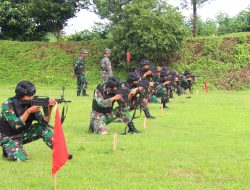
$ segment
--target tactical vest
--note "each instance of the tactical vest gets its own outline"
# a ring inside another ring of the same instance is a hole
[[[82,64],[78,64],[75,69],[75,74],[82,74],[84,70],[84,65]]]
[[[114,101],[113,103],[112,101],[112,107],[104,108],[100,107],[97,103],[95,99],[93,97],[92,106],[92,110],[97,112],[105,114],[110,113],[112,112],[113,108]],[[112,93],[110,93],[109,94],[105,91],[104,90],[103,85],[98,85],[97,88],[100,92],[104,99],[108,99],[114,96],[116,95]],[[95,95],[95,92],[94,93]]]
[[[27,120],[26,119],[25,125],[20,128],[16,130],[12,128],[8,122],[7,122],[5,118],[0,117],[0,133],[4,134],[8,136],[16,135],[21,133],[29,128],[34,120],[37,120],[35,116],[35,114],[30,114],[30,115]],[[28,106],[25,106],[21,104],[19,99],[16,97],[12,97],[14,98],[10,98],[13,104],[13,110],[16,116],[19,117],[27,110]]]

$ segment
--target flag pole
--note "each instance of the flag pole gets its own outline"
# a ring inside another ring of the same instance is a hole
[[[54,190],[56,190],[56,173],[54,176]]]

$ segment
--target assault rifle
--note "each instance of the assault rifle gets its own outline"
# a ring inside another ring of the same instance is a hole
[[[22,104],[30,106],[36,105],[37,106],[41,106],[43,109],[44,115],[47,116],[48,114],[48,106],[50,98],[51,97],[43,96],[34,96],[32,100],[26,100],[21,102]],[[56,98],[55,101],[59,104],[65,103],[63,104],[71,103],[71,100],[65,100],[64,98],[64,94],[65,88],[63,85],[62,89],[62,93],[61,98]],[[64,106],[62,111],[61,118],[62,124],[66,116],[65,112],[65,108]],[[66,114],[68,109],[66,106]]]

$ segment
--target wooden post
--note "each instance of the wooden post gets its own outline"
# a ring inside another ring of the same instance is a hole
[[[144,129],[146,129],[147,125],[147,118],[148,117],[144,116]]]
[[[113,140],[113,150],[114,152],[117,148],[117,144],[118,138],[117,132],[115,129]]]
[[[54,176],[54,190],[56,190],[56,173]]]

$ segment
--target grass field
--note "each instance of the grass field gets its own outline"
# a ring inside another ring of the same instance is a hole
[[[118,134],[118,147],[116,151],[112,151],[113,132],[116,128],[120,134],[126,125],[119,123],[114,123],[109,126],[111,134],[107,136],[92,135],[88,133],[89,118],[92,97],[75,97],[75,90],[67,90],[65,96],[73,101],[69,106],[68,115],[64,124],[64,128],[68,149],[75,157],[70,161],[57,173],[57,190],[110,189],[128,190],[139,189],[202,190],[247,190],[250,186],[250,143],[249,139],[250,133],[250,102],[250,91],[232,92],[224,92],[214,91],[207,94],[194,94],[190,99],[175,96],[168,109],[161,113],[159,104],[150,104],[151,114],[158,117],[154,120],[148,120],[147,128],[143,129],[143,117],[135,120],[136,127],[144,133],[123,136]],[[15,163],[0,159],[0,176],[1,182],[0,189],[7,190],[49,190],[53,190],[53,179],[51,175],[51,152],[41,140],[25,145],[25,147],[30,157],[29,161],[22,163]],[[60,96],[61,91],[52,89],[39,89],[37,95]],[[14,94],[12,89],[1,88],[0,101],[1,103]]]

